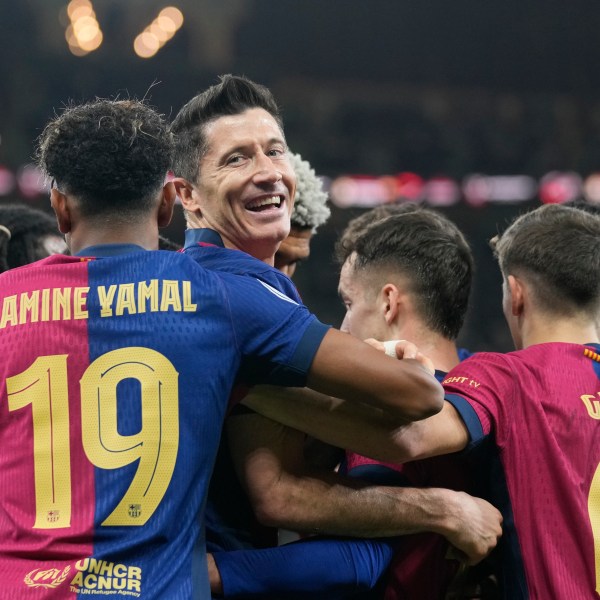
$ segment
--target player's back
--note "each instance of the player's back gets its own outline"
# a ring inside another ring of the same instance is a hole
[[[240,365],[240,355],[220,279],[183,255],[169,252],[140,252],[95,260],[57,256],[3,274],[0,279],[0,447],[0,575],[3,599],[71,598],[94,593],[110,598],[124,595],[155,600],[205,597],[206,583],[201,561],[192,565],[203,552],[198,516],[203,505],[234,374]]]
[[[447,393],[467,397],[480,420],[484,436],[492,431],[496,449],[492,461],[491,476],[497,502],[504,515],[503,560],[506,598],[559,599],[580,600],[598,597],[594,589],[600,589],[600,365],[599,346],[558,343],[538,344],[506,355],[481,353],[454,369],[444,383]]]

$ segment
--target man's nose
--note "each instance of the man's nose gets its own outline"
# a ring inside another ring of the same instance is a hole
[[[282,180],[282,174],[278,167],[275,165],[270,157],[261,152],[257,155],[255,160],[256,168],[254,175],[254,181],[257,183],[276,183]]]
[[[344,316],[344,318],[340,327],[340,331],[347,333],[351,332],[350,331],[349,326],[349,320],[347,312]]]

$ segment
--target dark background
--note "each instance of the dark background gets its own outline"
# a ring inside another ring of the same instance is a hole
[[[241,73],[272,88],[283,109],[290,147],[310,161],[318,173],[331,179],[344,174],[387,175],[411,170],[426,178],[443,175],[459,181],[471,173],[530,175],[538,180],[550,171],[574,171],[584,178],[600,169],[600,41],[600,5],[599,1],[455,0],[182,0],[174,3],[186,16],[182,30],[152,59],[142,60],[133,53],[132,40],[166,4],[152,0],[99,0],[93,4],[104,35],[104,45],[84,58],[69,53],[60,16],[67,3],[55,0],[0,1],[0,165],[16,173],[31,160],[35,140],[48,118],[70,100],[79,101],[100,97],[145,97],[165,114],[172,115],[194,94],[216,81],[219,73]],[[486,242],[520,210],[539,204],[537,199],[524,203],[489,203],[475,208],[463,201],[442,210],[464,230],[476,254],[478,269],[473,305],[461,342],[475,350],[511,348],[500,313],[500,279]],[[343,309],[336,297],[337,270],[330,256],[336,236],[360,210],[333,208],[332,218],[313,241],[313,256],[297,271],[297,283],[306,303],[325,321],[340,324]],[[0,202],[16,200],[48,208],[46,195],[27,197],[17,189],[0,198]],[[180,215],[167,234],[178,242],[182,240],[183,221]]]

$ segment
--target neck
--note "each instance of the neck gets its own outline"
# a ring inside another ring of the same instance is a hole
[[[211,222],[204,217],[200,217],[193,213],[188,213],[186,216],[188,228],[192,229],[205,228],[211,229],[217,232],[221,237],[224,246],[229,249],[240,250],[273,267],[275,254],[281,244],[281,240],[273,240],[257,239],[250,241],[246,240],[243,244],[227,235],[227,233],[212,225]]]
[[[134,244],[142,247],[147,250],[158,250],[158,227],[155,220],[149,220],[141,223],[129,224],[95,223],[80,223],[77,227],[73,228],[68,236],[69,248],[73,255],[90,246],[110,244]]]
[[[414,327],[409,330],[403,329],[395,332],[393,337],[387,339],[404,339],[409,340],[415,344],[421,352],[429,358],[433,363],[436,370],[447,372],[459,364],[459,360],[457,352],[456,344],[452,341],[423,327]]]
[[[528,320],[523,320],[521,330],[522,347],[525,348],[532,345],[554,342],[581,344],[596,342],[600,342],[600,334],[597,322],[590,319],[588,315],[582,314],[573,317],[563,318],[554,316],[542,315],[531,316]]]

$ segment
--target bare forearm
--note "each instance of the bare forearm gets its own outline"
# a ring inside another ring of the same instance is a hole
[[[265,524],[303,532],[360,537],[385,537],[429,531],[446,534],[457,528],[456,515],[453,509],[457,502],[455,492],[433,488],[425,489],[369,485],[365,482],[341,477],[335,473],[319,473],[296,477],[287,474],[278,482],[279,490],[272,490],[268,506],[256,507],[258,516]]]
[[[244,400],[245,404],[261,415],[290,427],[300,430],[319,440],[381,461],[399,463],[460,451],[465,447],[469,439],[466,427],[458,412],[446,401],[441,412],[427,419],[412,423],[393,418],[383,410],[356,402],[350,402],[327,396],[306,388],[292,388],[284,389],[272,386],[256,386]]]
[[[345,448],[369,457],[388,462],[402,462],[411,458],[395,441],[395,437],[405,422],[393,418],[381,409],[358,403],[353,403],[324,395],[307,388],[282,388],[271,386],[257,386],[244,398],[243,403],[258,413],[285,425],[300,430],[317,439],[341,448]]]
[[[495,547],[502,532],[500,513],[486,501],[472,497],[465,493],[439,488],[414,488],[371,486],[348,488],[340,481],[320,490],[313,502],[307,502],[307,497],[290,501],[279,525],[286,528],[325,534],[372,538],[396,536],[424,532],[433,532],[444,536],[457,551],[457,555],[470,565],[479,562]]]
[[[418,360],[410,359],[399,361],[384,355],[379,351],[349,335],[335,330],[329,330],[323,340],[313,360],[307,380],[307,386],[326,394],[342,398],[354,402],[361,402],[384,409],[392,415],[412,421],[426,418],[440,411],[443,403],[443,391],[441,386],[427,368]]]

